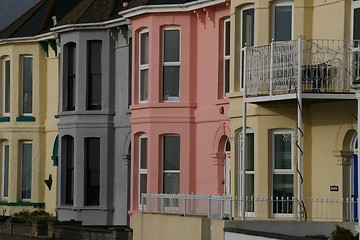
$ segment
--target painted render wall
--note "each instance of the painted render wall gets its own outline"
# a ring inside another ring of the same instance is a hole
[[[196,10],[199,18],[194,12],[158,13],[144,14],[132,18],[133,39],[132,104],[131,108],[132,140],[132,151],[131,194],[131,213],[139,209],[139,177],[138,173],[139,165],[139,150],[138,146],[139,136],[143,133],[147,133],[148,145],[147,193],[162,193],[162,151],[161,136],[165,134],[180,134],[180,193],[224,193],[224,149],[225,142],[230,132],[229,121],[227,116],[228,100],[219,96],[219,82],[223,80],[220,71],[222,59],[222,30],[223,19],[228,16],[229,8],[225,3],[209,7],[213,14],[211,18],[206,18],[204,10]],[[180,57],[180,102],[161,102],[161,97],[162,39],[162,28],[166,26],[179,26],[181,30]],[[139,103],[138,98],[139,87],[138,82],[138,42],[139,32],[147,27],[149,32],[149,62],[149,102]],[[220,107],[224,107],[224,115],[219,112]]]
[[[3,58],[9,57],[11,66],[10,69],[11,84],[10,89],[11,93],[10,106],[10,121],[0,123],[0,139],[9,141],[10,154],[9,185],[9,198],[0,200],[6,202],[19,202],[19,205],[14,207],[6,207],[6,216],[25,209],[32,211],[37,210],[32,207],[21,206],[20,186],[21,172],[21,141],[27,140],[33,142],[32,169],[32,203],[42,203],[46,202],[44,210],[52,214],[56,213],[56,175],[57,167],[53,165],[52,154],[54,141],[57,135],[57,129],[56,125],[57,121],[54,117],[58,110],[58,56],[49,48],[49,56],[47,57],[45,52],[41,47],[38,42],[5,42],[0,45],[1,77],[3,72]],[[30,122],[22,122],[16,121],[16,117],[21,116],[21,90],[20,86],[21,80],[21,56],[30,54],[33,58],[33,115],[36,121]],[[44,180],[49,178],[49,174],[52,174],[53,181],[51,191],[46,187]],[[1,163],[1,176],[3,167]]]
[[[59,185],[59,204],[58,211],[60,220],[67,220],[74,219],[81,220],[85,224],[107,224],[128,225],[128,219],[128,154],[130,130],[128,104],[128,75],[129,49],[128,40],[130,33],[123,37],[119,30],[115,41],[106,27],[101,27],[95,30],[79,29],[72,31],[60,32],[62,50],[66,43],[72,42],[76,43],[77,58],[76,101],[75,111],[60,111],[59,138],[68,135],[74,136],[75,152],[75,164],[74,205],[70,206],[64,204],[64,185]],[[100,137],[100,206],[84,206],[84,141],[85,137]],[[86,65],[87,61],[87,44],[88,40],[102,40],[102,110],[86,110],[86,95],[87,69]],[[64,79],[64,62],[61,62],[61,79]],[[63,169],[61,164],[59,172],[64,175]],[[61,153],[61,142],[59,142],[59,150]],[[126,25],[125,32],[129,32]]]

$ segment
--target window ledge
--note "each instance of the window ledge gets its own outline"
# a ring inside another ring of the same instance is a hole
[[[16,117],[16,121],[19,122],[33,122],[35,121],[35,117],[31,116],[18,116],[20,117]]]
[[[10,117],[0,117],[0,122],[9,122],[10,121]]]

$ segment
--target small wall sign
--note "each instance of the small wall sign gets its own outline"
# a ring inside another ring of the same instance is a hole
[[[330,187],[330,191],[338,191],[339,189],[339,187],[335,185],[331,186]]]

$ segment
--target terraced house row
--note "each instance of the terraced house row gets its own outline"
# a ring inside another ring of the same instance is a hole
[[[71,1],[42,0],[0,33],[0,89],[1,189],[1,206],[6,216],[22,209],[42,208],[58,216],[59,220],[79,220],[88,225],[130,225],[134,230],[134,239],[170,238],[189,239],[233,239],[242,233],[235,229],[252,228],[246,220],[280,219],[289,222],[336,222],[346,225],[354,231],[358,221],[359,168],[358,163],[359,75],[360,1],[352,0],[148,0],[93,0]],[[266,225],[260,229],[298,236],[303,234],[279,223],[279,229]],[[317,227],[309,227],[307,235],[326,234]],[[178,215],[209,215],[205,218]]]

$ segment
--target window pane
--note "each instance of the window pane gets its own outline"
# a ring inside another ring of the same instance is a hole
[[[30,143],[23,143],[22,146],[22,162],[21,177],[22,175],[21,182],[21,198],[24,199],[31,199],[31,195],[32,175],[32,144]]]
[[[4,100],[4,113],[9,113],[10,111],[10,61],[8,60],[5,61],[5,65],[4,88],[4,95],[5,93]]]
[[[274,196],[273,211],[275,213],[292,213],[293,211],[293,204],[292,197],[294,196],[293,189],[293,175],[291,174],[277,174],[273,175],[273,198]],[[289,200],[290,201],[284,201],[288,196]],[[276,199],[278,196],[278,200]]]
[[[146,195],[147,191],[147,174],[140,174],[140,196],[141,198],[141,193],[145,193]]]
[[[163,100],[179,100],[179,87],[180,67],[178,66],[164,66],[163,71]]]
[[[230,65],[230,60],[225,60],[224,73],[224,92],[227,93],[229,92],[229,81]]]
[[[65,175],[65,204],[73,204],[74,186],[74,140],[72,137],[66,136],[63,138],[62,145],[63,149],[62,153],[64,157],[65,167],[66,170]]]
[[[287,140],[284,139],[284,135],[282,134],[276,134],[274,135],[275,141],[275,165],[275,169],[292,169],[291,162],[291,141]]]
[[[253,46],[254,44],[254,10],[252,7],[251,9],[243,10],[243,14],[242,37],[242,47],[246,46],[245,45],[249,46]]]
[[[165,30],[164,33],[164,62],[179,62],[180,58],[180,31],[178,30]]]
[[[140,169],[147,169],[147,138],[140,138]]]
[[[85,205],[99,205],[100,187],[100,138],[86,138],[85,141],[86,147],[85,145],[86,153],[85,152],[86,159],[86,194]]]
[[[141,36],[141,47],[140,60],[140,64],[148,64],[148,60],[149,42],[149,33],[147,32],[148,33],[143,33],[139,36]]]
[[[164,136],[163,139],[164,139],[163,146],[164,169],[165,170],[180,170],[180,136]]]
[[[8,197],[8,193],[9,175],[9,145],[5,144],[4,145],[3,162],[3,197]]]
[[[277,41],[284,41],[291,40],[291,36],[292,16],[292,6],[275,6],[275,34],[274,39]]]
[[[68,74],[67,81],[68,79],[67,86],[64,87],[67,91],[67,101],[66,105],[67,105],[65,110],[75,110],[75,97],[76,69],[76,45],[74,44],[70,44],[67,46],[68,52]]]
[[[30,57],[23,57],[23,82],[22,86],[23,90],[22,94],[23,100],[23,113],[32,113],[32,58]]]
[[[163,174],[164,188],[164,193],[179,193],[179,189],[180,183],[179,181],[180,175],[179,173],[165,173]]]
[[[230,21],[226,21],[225,24],[225,50],[224,52],[226,56],[229,56],[230,54]]]
[[[250,200],[252,199],[250,198],[254,196],[254,174],[245,174],[245,191],[244,193],[248,200]],[[247,202],[246,203],[246,212],[253,212],[254,210],[254,204],[249,201]]]
[[[140,71],[140,101],[144,101],[148,100],[148,69],[145,69]]]
[[[354,12],[353,27],[353,39],[356,40],[360,40],[360,8],[356,8],[355,10],[354,8]]]
[[[246,140],[245,157],[246,161],[245,162],[245,171],[254,171],[254,133],[246,133]]]
[[[100,110],[101,108],[101,102],[102,82],[102,67],[101,63],[102,59],[101,50],[102,45],[101,41],[90,41],[89,44],[89,61],[88,96],[88,109],[91,110]]]

